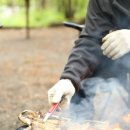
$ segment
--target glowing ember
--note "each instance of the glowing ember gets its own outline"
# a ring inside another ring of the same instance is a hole
[[[123,117],[123,119],[126,123],[130,123],[130,114],[128,114],[128,115]]]
[[[54,115],[45,123],[43,123],[43,119],[44,115],[43,113],[37,112],[30,110],[26,110],[19,114],[19,120],[25,124],[29,125],[31,129],[38,130],[42,130],[46,128],[48,130],[50,129],[51,130],[54,128],[56,130],[75,130],[73,129],[77,130],[81,129],[82,130],[130,130],[129,128],[130,124],[130,114],[126,115],[121,118],[119,118],[119,124],[118,121],[113,125],[108,121],[103,121],[86,120],[86,121],[82,123],[74,122],[70,119],[69,118],[65,118]],[[28,130],[30,129],[26,129],[24,130]],[[28,122],[29,120],[29,124]]]
[[[120,126],[120,124],[116,124],[113,126],[113,130],[122,130]]]

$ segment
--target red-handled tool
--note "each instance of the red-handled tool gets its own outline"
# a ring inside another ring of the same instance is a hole
[[[54,103],[49,110],[45,116],[43,120],[43,122],[46,122],[47,120],[54,112],[58,107],[59,103]]]

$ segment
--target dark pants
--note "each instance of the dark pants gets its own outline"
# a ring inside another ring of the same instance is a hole
[[[79,91],[79,92],[74,95],[71,102],[70,108],[70,112],[71,118],[72,118],[78,121],[87,120],[108,120],[111,122],[115,122],[121,117],[130,112],[129,109],[130,102],[129,101],[129,94],[128,90],[129,90],[127,87],[122,85],[117,79],[111,78],[107,79],[97,78],[90,78],[88,79],[83,81],[82,83],[82,87]]]

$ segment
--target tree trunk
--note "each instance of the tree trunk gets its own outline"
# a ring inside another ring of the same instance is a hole
[[[40,0],[36,2],[38,2],[37,5],[38,3],[38,8],[44,8],[46,6],[46,2],[48,1],[45,0]]]
[[[63,0],[64,10],[64,11],[66,18],[71,19],[74,17],[74,11],[72,7],[72,0]]]
[[[29,39],[30,37],[30,33],[29,20],[29,12],[30,4],[30,0],[25,0],[26,8],[26,38]]]

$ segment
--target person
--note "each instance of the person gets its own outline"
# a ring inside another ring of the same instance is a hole
[[[115,120],[124,114],[129,110],[129,99],[130,89],[129,82],[130,62],[129,63],[130,54],[130,0],[90,0],[89,3],[86,17],[85,26],[82,31],[79,37],[75,42],[75,45],[72,50],[59,81],[53,86],[49,89],[48,94],[48,99],[50,106],[54,103],[59,103],[60,109],[65,109],[70,108],[71,112],[75,119],[84,119],[82,120],[91,119],[96,119],[100,120],[109,119],[115,118]]]

